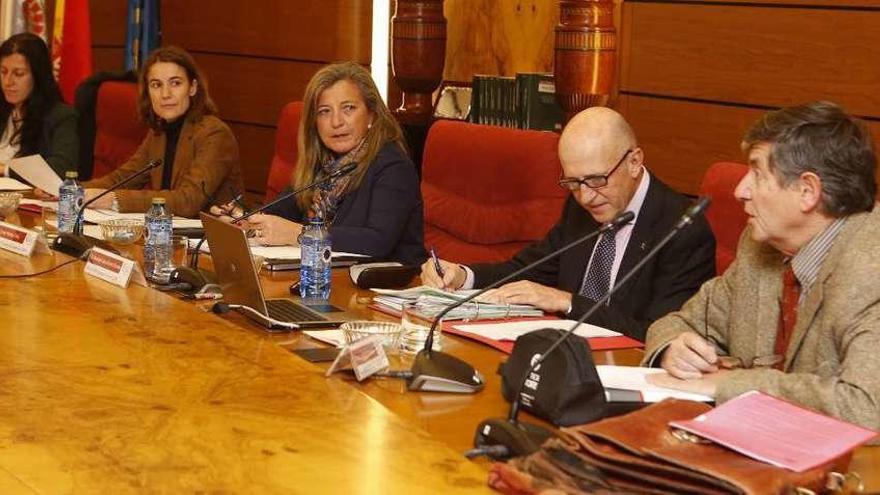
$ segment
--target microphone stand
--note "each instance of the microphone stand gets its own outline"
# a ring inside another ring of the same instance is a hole
[[[77,212],[75,220],[73,233],[63,233],[58,236],[53,243],[53,249],[78,258],[83,256],[85,252],[93,247],[98,246],[102,248],[113,252],[117,252],[114,248],[102,240],[83,235],[83,219],[84,213],[88,206],[113,191],[117,189],[143,174],[161,165],[162,159],[154,159],[149,161],[145,167],[127,177],[123,180],[117,183],[83,204]]]
[[[233,220],[232,223],[237,224],[255,214],[262,212],[272,206],[308,190],[330,181],[336,178],[344,176],[352,172],[357,168],[358,163],[352,162],[327,175],[327,176],[319,180],[313,182],[303,187],[280,196],[272,201]]]
[[[319,180],[313,182],[301,188],[277,197],[272,201],[240,216],[233,219],[232,224],[237,224],[255,214],[262,212],[272,206],[290,198],[327,182],[331,180],[348,174],[352,172],[357,168],[358,163],[352,162],[327,175],[327,176]],[[191,258],[191,266],[197,267],[200,250],[203,243],[208,239],[205,235],[197,244]]]
[[[473,366],[449,354],[433,350],[433,336],[439,323],[446,314],[458,307],[482,295],[489,290],[505,283],[520,275],[608,230],[618,228],[634,219],[633,212],[623,212],[598,229],[586,235],[490,284],[482,289],[447,306],[435,317],[428,333],[424,348],[416,354],[407,383],[408,389],[415,391],[433,391],[467,393],[475,393],[482,389],[484,385],[482,376]]]
[[[474,444],[475,448],[464,454],[469,458],[486,455],[496,460],[506,459],[510,457],[526,455],[536,451],[544,441],[555,435],[551,430],[539,425],[517,422],[522,392],[529,377],[552,352],[560,345],[585,321],[604,305],[617,290],[626,283],[672,239],[682,228],[693,223],[695,217],[703,212],[709,205],[711,198],[702,197],[689,207],[672,229],[622,278],[549,347],[536,359],[524,374],[510,407],[507,418],[496,418],[485,420],[478,425],[475,435]]]

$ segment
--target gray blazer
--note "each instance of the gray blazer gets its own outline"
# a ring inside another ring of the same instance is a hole
[[[799,309],[796,326],[785,358],[784,371],[769,369],[735,370],[719,381],[715,400],[721,403],[749,390],[757,390],[798,403],[818,411],[876,430],[880,429],[880,285],[880,210],[875,207],[873,212],[851,215],[835,240],[821,268],[817,279]],[[679,310],[655,322],[648,330],[645,363],[652,362],[658,352],[680,333],[690,330],[702,335],[708,331],[723,348],[722,353],[747,359],[772,354],[779,320],[779,304],[782,288],[782,254],[769,246],[751,240],[748,227],[740,239],[735,262],[725,274],[704,284],[700,291]]]

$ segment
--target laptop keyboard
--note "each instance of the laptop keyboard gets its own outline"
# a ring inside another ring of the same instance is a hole
[[[270,299],[265,301],[267,306],[268,316],[276,320],[286,322],[326,321],[328,319],[319,313],[288,299]]]

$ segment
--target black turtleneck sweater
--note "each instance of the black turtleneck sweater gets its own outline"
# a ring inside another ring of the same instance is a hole
[[[163,166],[161,190],[166,190],[171,189],[171,183],[173,175],[173,167],[177,146],[181,131],[185,118],[178,118],[177,120],[169,123],[165,126],[166,144]]]

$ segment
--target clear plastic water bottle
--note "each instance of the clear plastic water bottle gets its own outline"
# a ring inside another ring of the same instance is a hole
[[[145,276],[158,283],[167,283],[169,275],[174,268],[172,261],[172,216],[165,208],[165,198],[153,198],[151,207],[147,212],[145,216],[144,270]]]
[[[300,241],[301,245],[300,294],[305,304],[326,303],[329,299],[331,284],[331,237],[321,218],[316,218],[311,220],[309,224],[304,226]]]
[[[65,178],[59,189],[59,199],[57,220],[59,233],[76,233],[76,222],[78,213],[83,204],[84,198],[84,188],[77,182],[78,174],[76,171],[66,171]]]

